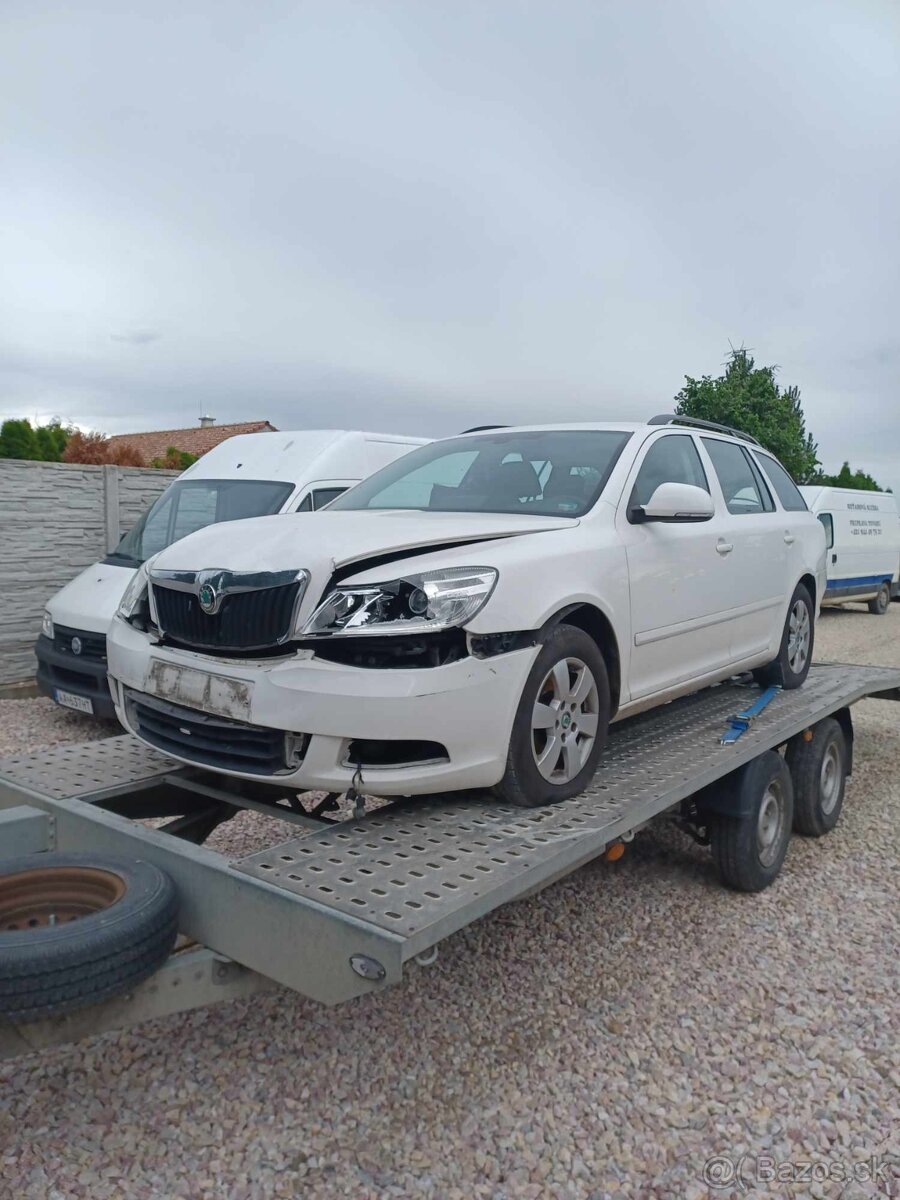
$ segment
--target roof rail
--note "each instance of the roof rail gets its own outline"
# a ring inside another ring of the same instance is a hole
[[[507,425],[496,425],[490,424],[488,425],[484,425],[472,427],[464,430],[461,432],[464,434],[509,428]]]
[[[758,439],[748,433],[727,425],[677,414],[660,414],[650,419],[646,424],[653,425],[679,424],[726,433],[756,445],[761,445]]]

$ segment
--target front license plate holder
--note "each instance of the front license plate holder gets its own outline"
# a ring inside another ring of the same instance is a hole
[[[250,722],[253,682],[152,659],[148,671],[145,687],[147,693],[165,701],[234,720]]]

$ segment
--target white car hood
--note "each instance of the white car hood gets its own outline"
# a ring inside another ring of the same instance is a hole
[[[53,596],[46,606],[56,624],[62,626],[94,633],[105,634],[127,587],[135,572],[134,568],[97,563],[83,571]]]
[[[152,560],[152,569],[173,570],[226,569],[236,571],[270,571],[307,568],[315,577],[329,576],[335,568],[387,554],[400,557],[403,551],[432,546],[448,546],[574,527],[577,522],[570,518],[471,513],[448,513],[412,510],[358,511],[323,511],[318,513],[271,516],[208,526],[166,548]]]

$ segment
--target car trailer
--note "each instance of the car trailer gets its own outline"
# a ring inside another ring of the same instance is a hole
[[[839,664],[814,665],[803,688],[778,694],[762,709],[759,688],[741,679],[718,685],[615,725],[592,783],[580,796],[550,807],[512,808],[482,793],[411,799],[350,810],[331,797],[315,802],[186,767],[126,736],[0,759],[0,1014],[0,1058],[283,985],[329,1006],[400,982],[405,964],[432,962],[443,939],[507,902],[533,894],[601,854],[614,859],[639,829],[664,813],[711,848],[723,883],[747,891],[758,891],[778,875],[791,831],[820,836],[836,823],[854,750],[850,705],[865,697],[900,701],[900,670]],[[114,928],[119,893],[102,891],[118,864],[165,880],[168,899],[141,944],[149,949],[143,960],[126,937],[109,980],[83,946]],[[296,836],[235,861],[202,844],[216,827],[245,808],[265,813],[296,826]],[[50,976],[42,948],[28,960],[29,938],[62,938],[70,958],[56,959],[59,977]]]

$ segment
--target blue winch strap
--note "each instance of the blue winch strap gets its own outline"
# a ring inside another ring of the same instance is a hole
[[[762,712],[781,690],[779,686],[773,686],[766,689],[752,705],[730,718],[729,727],[720,738],[720,744],[729,745],[735,742],[747,731],[752,721]]]

